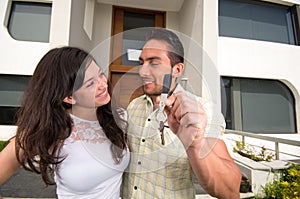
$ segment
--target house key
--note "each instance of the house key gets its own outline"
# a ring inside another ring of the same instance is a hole
[[[167,99],[170,89],[172,77],[171,74],[166,74],[165,76],[164,74],[163,86],[160,100],[159,107],[156,117],[157,121],[159,121],[159,128],[158,128],[161,134],[161,142],[163,146],[165,144],[164,135],[164,124],[167,119],[167,117],[164,111],[165,105],[164,106],[164,101]]]

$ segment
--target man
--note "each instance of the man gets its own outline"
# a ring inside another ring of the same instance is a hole
[[[224,129],[224,120],[221,114],[213,111],[210,103],[183,90],[181,86],[176,84],[176,79],[184,72],[184,49],[179,39],[173,32],[163,29],[155,29],[141,51],[139,74],[143,82],[144,95],[132,101],[128,107],[129,125],[128,132],[131,154],[131,163],[124,177],[122,198],[159,198],[186,199],[195,198],[194,186],[192,180],[192,172],[194,172],[201,186],[211,195],[220,198],[228,198],[232,199],[239,198],[239,188],[241,177],[240,171],[228,152],[225,143],[219,137]],[[167,119],[161,116],[162,112],[159,104],[163,87],[163,78],[166,73],[171,75],[170,97],[165,101]]]

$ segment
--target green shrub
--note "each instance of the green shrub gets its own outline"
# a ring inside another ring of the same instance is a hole
[[[259,161],[271,161],[274,159],[274,155],[271,151],[267,150],[264,146],[260,147],[259,146],[260,150],[258,152],[256,147],[255,149],[253,146],[247,145],[243,142],[239,141],[236,141],[236,145],[233,149],[233,151],[243,156],[258,162]]]
[[[0,141],[0,151],[4,150],[2,149],[5,148],[5,146],[10,142],[8,141]]]
[[[294,164],[292,164],[289,168],[281,170],[275,179],[272,183],[267,183],[263,188],[265,196],[266,197],[257,197],[255,198],[274,199],[300,199],[300,165]]]

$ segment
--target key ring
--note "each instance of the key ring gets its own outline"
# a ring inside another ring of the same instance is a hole
[[[164,111],[165,106],[164,103],[168,96],[170,89],[171,85],[172,75],[170,74],[165,74],[164,77],[163,82],[163,86],[160,101],[159,105],[159,109],[157,112],[156,118],[159,123],[158,129],[160,132],[161,140],[161,144],[164,145],[165,145],[164,132],[164,124],[167,120],[167,116],[165,112]],[[172,71],[171,72],[172,74]]]

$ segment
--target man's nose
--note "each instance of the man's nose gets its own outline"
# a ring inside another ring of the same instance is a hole
[[[147,76],[145,75],[149,74],[149,64],[144,63],[140,65],[139,68],[139,75],[142,76]]]

